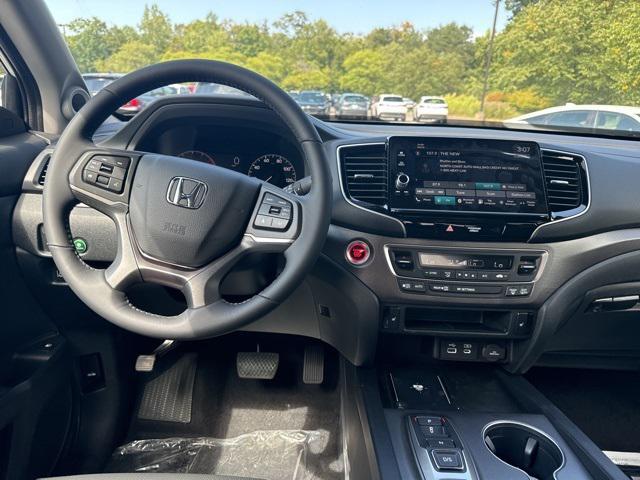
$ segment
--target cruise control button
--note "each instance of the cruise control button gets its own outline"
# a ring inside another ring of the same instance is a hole
[[[263,215],[258,215],[255,220],[254,225],[257,228],[270,229],[272,225],[273,219],[274,221],[273,217],[271,217]]]
[[[287,227],[289,223],[289,219],[285,218],[273,218],[272,223],[272,227],[273,229],[282,230],[286,230]]]
[[[123,191],[123,180],[121,179],[111,177],[108,184],[108,189],[115,192],[120,193]]]
[[[97,172],[88,170],[84,170],[83,175],[83,180],[86,182],[91,184],[95,184],[98,176]]]
[[[122,180],[125,178],[126,173],[126,169],[119,167],[115,166],[117,167],[113,167],[113,172],[112,170],[111,176],[117,179]]]
[[[438,470],[462,470],[463,468],[462,458],[459,450],[433,450],[432,454],[435,465]]]

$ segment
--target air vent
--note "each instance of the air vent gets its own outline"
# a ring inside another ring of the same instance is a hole
[[[44,158],[42,169],[41,167],[40,173],[38,177],[38,184],[42,186],[44,186],[46,176],[49,165],[51,155],[46,155],[45,160]]]
[[[553,214],[577,209],[585,205],[587,195],[585,183],[583,178],[582,157],[575,155],[546,150],[543,150],[543,165],[546,184],[549,211]]]
[[[388,199],[387,191],[388,187],[388,168],[384,144],[370,144],[372,145],[350,146],[342,147],[339,151],[341,173],[343,185],[346,195],[353,200],[363,203],[382,206],[386,204]]]

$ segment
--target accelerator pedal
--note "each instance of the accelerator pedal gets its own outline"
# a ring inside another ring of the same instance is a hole
[[[304,355],[303,378],[303,382],[306,384],[322,384],[324,377],[324,350],[322,345],[310,345],[305,347]]]
[[[268,380],[272,380],[275,376],[277,372],[279,364],[279,354],[271,352],[261,352],[258,344],[256,352],[238,352],[236,359],[236,366],[238,377],[244,379]]]

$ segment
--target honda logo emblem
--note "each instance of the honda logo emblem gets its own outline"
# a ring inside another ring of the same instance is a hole
[[[169,183],[166,197],[168,202],[177,206],[190,209],[198,209],[204,202],[208,189],[207,185],[203,182],[185,177],[173,177]]]

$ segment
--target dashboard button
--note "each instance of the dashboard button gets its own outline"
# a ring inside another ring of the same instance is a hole
[[[432,454],[435,465],[438,470],[463,470],[464,468],[461,455],[459,450],[433,450]]]
[[[511,297],[518,296],[529,296],[532,290],[532,285],[520,285],[518,286],[508,286],[506,289],[505,296]]]
[[[452,288],[448,285],[442,284],[433,284],[428,286],[431,291],[438,292],[450,292]]]
[[[444,427],[440,425],[428,425],[420,427],[420,429],[423,435],[428,438],[431,437],[447,437],[449,436]]]
[[[418,416],[416,417],[416,421],[420,426],[437,425],[442,425],[443,423],[442,418],[438,416]]]
[[[473,294],[498,294],[502,292],[502,287],[498,286],[493,286],[471,285],[462,285],[460,286],[455,286],[453,291],[454,293]]]
[[[426,278],[439,278],[442,276],[442,272],[438,270],[425,270],[423,273]]]
[[[422,293],[426,292],[426,286],[424,283],[407,280],[400,280],[398,283],[401,290],[411,293]]]
[[[456,446],[454,440],[445,438],[440,438],[442,439],[430,439],[427,441],[427,445],[431,448],[455,448]]]

